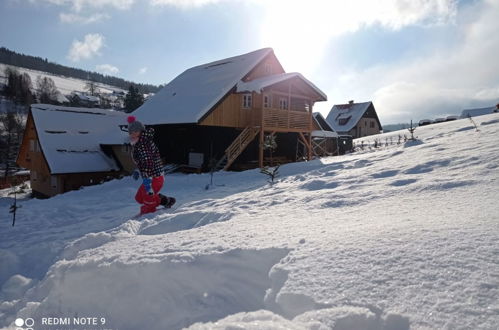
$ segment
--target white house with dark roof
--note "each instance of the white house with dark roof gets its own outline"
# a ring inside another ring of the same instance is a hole
[[[30,170],[31,187],[36,195],[48,197],[84,186],[97,183],[109,177],[116,177],[123,173],[123,169],[116,156],[120,149],[124,148],[128,138],[127,134],[120,130],[119,126],[126,123],[126,113],[110,110],[66,107],[43,104],[33,104],[30,110],[22,143],[17,160],[19,165]],[[112,146],[117,146],[114,151]]]
[[[314,103],[327,100],[327,96],[315,85],[299,73],[286,73],[271,48],[265,48],[245,54],[193,67],[183,72],[136,110],[132,113],[146,125],[155,125],[157,142],[168,163],[186,163],[190,154],[203,154],[205,168],[211,159],[216,158],[221,168],[227,169],[237,160],[241,163],[252,163],[256,161],[256,165],[263,166],[265,159],[264,151],[261,146],[265,135],[277,135],[278,147],[276,158],[280,156],[283,161],[294,161],[296,157],[297,139],[306,145],[308,155],[312,156],[311,141],[311,132],[314,126],[312,115]]]
[[[365,136],[378,134],[382,131],[382,127],[373,104],[372,102],[355,103],[352,101],[346,104],[340,104],[334,105],[326,118],[332,129],[341,135],[351,135],[353,138],[357,138]]]

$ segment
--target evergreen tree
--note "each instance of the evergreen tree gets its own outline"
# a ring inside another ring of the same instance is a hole
[[[129,113],[133,111],[139,107],[144,103],[144,99],[143,95],[139,92],[138,88],[133,85],[131,85],[130,84],[128,93],[125,98],[125,108],[127,113]]]

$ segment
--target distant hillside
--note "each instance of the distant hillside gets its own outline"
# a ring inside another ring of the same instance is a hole
[[[410,127],[410,124],[408,123],[397,123],[399,124],[395,124],[383,125],[383,132],[385,132],[385,133],[399,130],[404,129]]]
[[[135,85],[143,94],[156,93],[161,87],[153,85],[136,83],[112,76],[104,75],[100,73],[82,70],[82,69],[73,68],[54,63],[42,58],[17,53],[4,47],[0,47],[0,63],[54,74],[55,75],[70,77],[83,80],[88,80],[121,88],[121,89],[128,90],[130,84]]]

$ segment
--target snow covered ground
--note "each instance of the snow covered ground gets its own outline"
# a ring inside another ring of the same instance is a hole
[[[278,183],[271,186],[258,170],[235,173],[215,173],[215,186],[205,190],[209,174],[167,175],[164,192],[177,197],[178,207],[136,220],[129,220],[139,209],[132,200],[138,183],[127,178],[69,193],[47,200],[23,200],[15,228],[5,216],[12,200],[7,196],[0,199],[0,328],[15,329],[16,318],[29,319],[40,327],[43,323],[69,320],[71,326],[43,325],[45,329],[251,329],[499,329],[499,113],[475,118],[478,132],[468,119],[417,128],[416,134],[422,141],[402,143],[342,156],[282,166]],[[76,326],[73,318],[95,317],[97,324],[91,327]]]

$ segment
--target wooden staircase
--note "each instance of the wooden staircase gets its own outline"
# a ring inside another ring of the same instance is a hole
[[[237,158],[246,148],[260,131],[260,128],[256,127],[251,127],[247,126],[240,134],[226,150],[224,155],[217,163],[215,169],[218,170],[222,169],[227,170]]]

